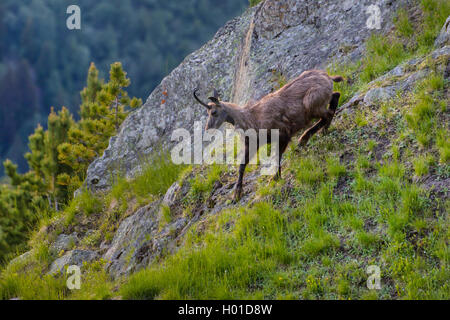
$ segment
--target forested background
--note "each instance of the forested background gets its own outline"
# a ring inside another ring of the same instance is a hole
[[[80,104],[80,91],[84,87],[90,62],[94,62],[99,70],[100,78],[106,78],[111,64],[116,61],[121,61],[131,80],[129,93],[144,100],[163,77],[181,62],[183,58],[209,40],[227,20],[242,13],[248,5],[248,0],[105,0],[101,1],[83,0],[0,0],[0,165],[7,158],[18,164],[20,173],[27,170],[27,162],[23,156],[27,150],[28,137],[39,122],[46,128],[47,118],[52,106],[59,109],[64,105],[77,118]],[[66,26],[67,6],[75,4],[81,8],[81,30],[68,30]],[[0,168],[0,177],[4,169]]]

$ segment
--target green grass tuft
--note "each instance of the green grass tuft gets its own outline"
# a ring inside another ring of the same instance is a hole
[[[156,153],[148,157],[145,162],[144,167],[137,177],[133,180],[132,189],[135,195],[145,197],[152,195],[163,195],[167,190],[178,178],[184,166],[174,164],[171,160],[169,152],[156,152]]]

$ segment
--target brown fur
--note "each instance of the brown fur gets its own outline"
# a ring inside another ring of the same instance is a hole
[[[310,137],[321,128],[327,128],[330,124],[335,112],[339,98],[339,93],[333,93],[333,81],[338,82],[344,79],[339,76],[329,76],[324,70],[310,70],[304,72],[300,75],[275,92],[267,95],[258,101],[248,104],[243,107],[227,102],[219,101],[216,90],[214,96],[209,98],[212,102],[206,104],[202,102],[194,95],[197,100],[207,108],[209,116],[206,128],[219,128],[224,122],[228,122],[243,130],[252,129],[258,130],[263,129],[279,129],[280,135],[280,159],[293,135],[299,131],[308,127],[313,119],[321,119],[314,126],[307,130],[299,141],[300,146],[306,144]],[[242,191],[242,180],[245,167],[252,155],[248,155],[248,147],[246,147],[246,159],[245,164],[241,164],[236,188],[235,199],[239,198]],[[279,167],[277,178],[281,177],[281,168]],[[330,103],[330,109],[327,108]]]

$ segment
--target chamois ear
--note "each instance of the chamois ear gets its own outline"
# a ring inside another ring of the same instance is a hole
[[[219,100],[215,97],[209,97],[208,99],[212,101],[213,102],[218,105],[219,104]]]
[[[218,92],[214,87],[213,92],[213,96],[208,98],[208,99],[217,104],[219,104],[219,94]]]

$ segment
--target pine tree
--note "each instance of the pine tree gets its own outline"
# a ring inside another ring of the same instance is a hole
[[[68,109],[64,107],[57,113],[52,107],[48,119],[48,129],[44,130],[40,124],[29,138],[29,151],[25,156],[30,169],[26,174],[17,173],[17,166],[8,160],[4,162],[5,172],[11,182],[7,185],[0,185],[0,259],[17,247],[24,244],[31,228],[38,221],[38,212],[45,212],[49,209],[57,211],[71,199],[74,190],[79,187],[84,179],[87,167],[94,158],[100,156],[107,146],[110,137],[116,134],[121,124],[132,108],[136,108],[142,104],[141,100],[136,98],[130,99],[125,89],[131,84],[119,62],[111,65],[109,82],[105,84],[103,80],[98,79],[98,71],[92,63],[90,67],[87,79],[87,85],[81,92],[82,104],[80,108],[80,121],[75,122]]]
[[[36,213],[44,211],[47,206],[44,196],[43,190],[46,190],[41,179],[32,171],[25,174],[21,174],[17,173],[17,166],[8,160],[3,163],[7,175],[10,179],[10,185],[0,185],[0,260],[19,246],[24,244],[28,237],[29,231],[37,221],[39,217]]]
[[[29,136],[29,144],[28,144],[30,152],[25,154],[25,158],[27,159],[30,170],[35,172],[37,176],[44,178],[43,162],[45,155],[45,132],[42,126],[38,125],[33,134]]]
[[[59,161],[71,167],[75,173],[72,177],[66,176],[67,183],[76,188],[80,186],[85,174],[88,165],[97,157],[99,157],[108,145],[109,138],[117,133],[121,124],[128,114],[130,109],[138,107],[142,104],[141,100],[136,98],[130,99],[125,89],[130,85],[130,81],[123,70],[121,63],[117,62],[111,65],[109,82],[105,84],[103,81],[98,79],[98,71],[92,63],[90,67],[87,80],[87,87],[81,92],[82,102],[80,109],[80,113],[81,119],[76,125],[72,127],[69,133],[70,138],[68,143],[64,143],[59,146]]]
[[[48,117],[48,130],[44,131],[40,124],[29,138],[29,147],[30,151],[25,156],[28,162],[30,168],[30,172],[40,179],[42,188],[41,192],[46,195],[49,200],[50,205],[57,211],[60,203],[65,203],[69,199],[71,190],[68,186],[66,176],[72,174],[73,169],[58,160],[58,147],[69,140],[69,131],[74,124],[73,118],[67,108],[63,107],[57,114],[52,107],[51,112]]]
[[[88,103],[92,103],[96,101],[97,95],[101,89],[103,84],[103,80],[99,80],[98,76],[99,72],[94,63],[92,62],[90,66],[88,72],[87,81],[87,85],[80,93],[82,101],[82,104],[80,108],[80,113],[82,118],[87,116],[83,116],[84,110]]]

